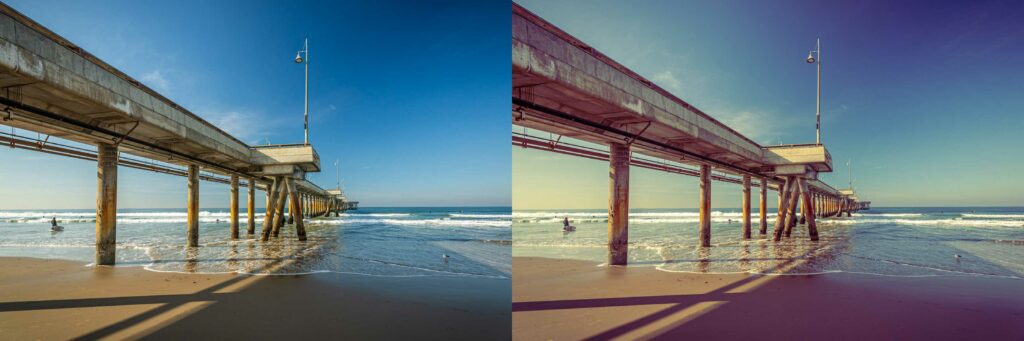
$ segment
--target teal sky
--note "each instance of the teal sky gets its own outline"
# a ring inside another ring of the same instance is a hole
[[[761,144],[814,142],[815,68],[804,61],[817,36],[822,38],[823,96],[822,137],[833,158],[836,171],[821,178],[836,187],[846,187],[848,177],[845,162],[852,159],[855,187],[862,198],[880,206],[1024,206],[1024,97],[1024,23],[1024,4],[1017,2],[967,2],[947,4],[933,2],[747,1],[522,1],[521,5]],[[607,163],[516,148],[513,152],[513,206],[517,209],[542,208],[604,208],[607,204]],[[697,207],[697,179],[633,168],[631,207]],[[713,183],[713,206],[739,207],[739,185]]]
[[[334,160],[340,160],[342,185],[351,199],[360,201],[362,206],[509,206],[511,188],[508,119],[501,113],[508,109],[510,16],[507,2],[449,1],[443,4],[410,3],[401,1],[290,2],[282,1],[113,1],[4,0],[9,5],[248,144],[302,143],[303,67],[292,60],[307,36],[310,40],[310,139],[321,158],[323,172],[309,175],[311,180],[328,189],[336,184]],[[93,208],[96,196],[96,163],[0,147],[0,209],[31,208]],[[119,208],[181,208],[187,203],[185,178],[121,168],[119,180]],[[200,206],[216,208],[228,207],[228,186],[202,181]],[[257,203],[263,205],[263,193],[259,193]]]

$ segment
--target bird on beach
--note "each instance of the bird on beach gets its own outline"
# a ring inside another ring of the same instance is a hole
[[[442,258],[446,263],[450,257],[446,254],[442,254]]]

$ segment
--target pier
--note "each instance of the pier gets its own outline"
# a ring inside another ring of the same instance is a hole
[[[262,242],[278,236],[282,226],[293,220],[298,240],[305,240],[304,218],[326,216],[357,207],[358,202],[349,202],[339,189],[325,190],[306,179],[306,174],[321,171],[319,155],[311,144],[248,145],[4,4],[0,4],[0,124],[45,135],[45,139],[5,133],[0,136],[0,143],[11,147],[92,161],[97,163],[96,238],[96,265],[114,265],[116,252],[117,170],[121,166],[185,177],[189,195],[184,200],[188,209],[186,229],[187,246],[201,246],[198,225],[200,181],[230,184],[230,230],[232,240],[239,238],[239,187],[247,187],[247,235],[256,234],[255,189],[264,190],[268,199],[259,237]],[[50,141],[51,136],[95,147],[96,150]]]
[[[818,174],[832,171],[832,158],[824,144],[760,145],[541,18],[513,2],[512,33],[512,120],[515,126],[558,135],[557,139],[546,139],[523,133],[513,133],[513,145],[609,162],[608,263],[614,265],[627,265],[628,253],[629,168],[634,166],[698,177],[700,186],[698,235],[702,248],[712,245],[711,212],[712,180],[742,185],[743,238],[751,239],[751,187],[758,187],[760,213],[757,232],[776,241],[788,238],[796,225],[805,224],[810,240],[819,239],[815,219],[841,216],[866,207],[849,191],[840,191],[819,180]],[[779,205],[770,237],[766,205],[768,188],[779,194]],[[561,141],[562,136],[604,146],[607,150]]]

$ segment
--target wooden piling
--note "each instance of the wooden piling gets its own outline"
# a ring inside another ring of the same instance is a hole
[[[237,175],[231,175],[230,182],[230,235],[231,239],[239,239],[239,215],[238,204],[239,179]]]
[[[247,199],[247,215],[248,219],[247,226],[247,235],[254,235],[255,225],[255,190],[256,184],[254,178],[248,178]]]
[[[288,180],[288,183],[290,195],[290,211],[297,213],[294,218],[294,222],[298,240],[303,241],[307,240],[302,211],[302,202],[300,198],[300,194],[296,191],[296,187],[294,181]]]
[[[187,247],[198,247],[199,230],[198,229],[199,221],[198,217],[199,209],[199,189],[198,166],[193,164],[188,165],[187,180],[188,187],[187,202]]]
[[[805,214],[807,221],[806,221],[809,236],[811,241],[818,241],[819,239],[818,232],[816,226],[816,221],[814,207],[812,198],[812,194],[808,192],[808,187],[804,179],[799,179],[799,183],[803,197],[804,216]]]
[[[773,232],[773,241],[780,241],[785,227],[785,222],[787,215],[787,209],[786,205],[787,201],[787,196],[789,189],[792,185],[793,177],[787,177],[784,184],[779,188],[779,197],[778,210],[775,228]]]
[[[261,236],[261,241],[267,241],[269,238],[274,220],[274,201],[273,199],[280,185],[280,177],[274,177],[271,184],[266,191],[267,195],[266,209]]]
[[[751,219],[750,215],[751,197],[751,178],[748,174],[743,177],[742,199],[743,233],[743,239],[751,239]]]
[[[96,242],[95,261],[97,265],[114,265],[116,258],[116,215],[118,147],[112,144],[98,144],[97,159],[97,186],[96,209],[96,223],[95,228]]]
[[[700,195],[699,200],[700,204],[699,219],[699,238],[701,247],[710,247],[711,231],[711,193],[710,170],[710,166],[703,163],[700,167]]]
[[[628,261],[628,213],[630,152],[628,144],[610,144],[609,193],[608,246],[609,250],[608,261],[609,265],[626,265]]]

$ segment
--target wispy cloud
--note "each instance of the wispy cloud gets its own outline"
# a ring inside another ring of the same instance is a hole
[[[653,81],[660,86],[665,88],[674,94],[678,94],[682,90],[681,83],[670,70],[665,70],[665,71],[657,73],[652,77]]]
[[[155,89],[160,92],[168,92],[170,89],[170,84],[166,78],[163,75],[160,70],[154,70],[141,76],[141,80],[147,85]]]

